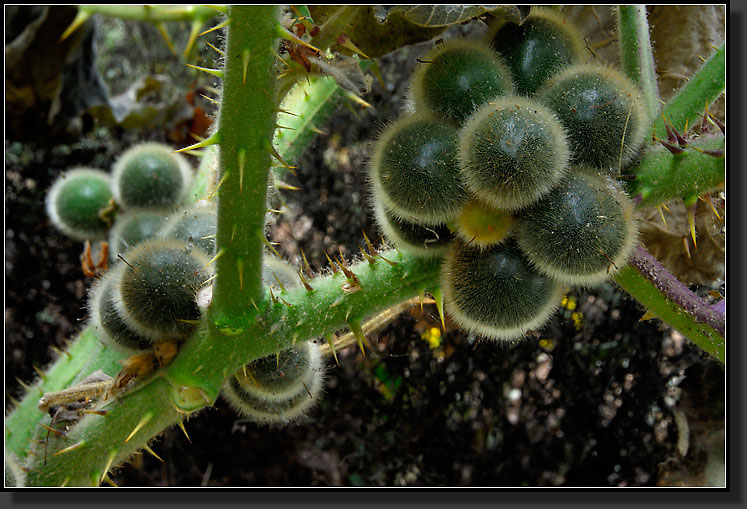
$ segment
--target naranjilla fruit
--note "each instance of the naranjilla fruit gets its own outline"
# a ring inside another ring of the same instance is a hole
[[[550,79],[538,93],[538,97],[553,111],[566,129],[573,154],[573,162],[615,172],[626,165],[636,155],[645,135],[646,116],[640,92],[632,82],[620,72],[611,68],[590,64],[573,65]]]
[[[120,264],[104,274],[92,289],[88,304],[90,317],[90,323],[97,331],[97,335],[104,343],[124,352],[130,352],[147,349],[151,346],[152,341],[128,327],[117,308],[114,300],[118,298],[116,291],[123,272],[126,266],[124,264]]]
[[[574,167],[565,180],[546,197],[523,213],[516,227],[516,235],[518,243],[527,257],[539,271],[569,285],[584,285],[596,283],[605,279],[624,266],[636,240],[637,230],[633,217],[633,207],[631,201],[610,178],[596,174],[594,170]]]
[[[217,213],[215,207],[211,204],[198,204],[187,208],[181,209],[171,214],[168,220],[161,230],[161,238],[172,238],[183,242],[184,246],[188,251],[193,247],[197,247],[210,256],[215,256],[216,250]]]
[[[134,146],[124,152],[114,165],[113,172],[113,191],[115,199],[119,205],[125,208],[132,207],[170,207],[179,205],[186,199],[193,177],[192,168],[183,156],[173,152],[171,148],[158,143],[143,143]]]
[[[481,105],[498,96],[513,93],[513,87],[509,73],[506,67],[492,50],[481,42],[462,39],[453,39],[435,47],[420,59],[420,64],[413,75],[411,84],[416,110],[425,112],[430,111],[461,124],[474,111]]]
[[[528,206],[546,194],[560,179],[567,169],[569,158],[569,150],[564,130],[552,112],[537,101],[516,96],[510,96],[496,99],[483,106],[470,117],[460,133],[459,158],[461,170],[466,186],[478,199],[495,208],[513,211]]]
[[[456,217],[467,197],[458,167],[457,152],[457,128],[428,114],[417,114],[399,120],[387,128],[376,145],[372,156],[370,177],[372,182],[375,200],[381,200],[395,217],[430,224],[446,223]]]
[[[533,7],[530,13],[521,25],[502,19],[491,31],[488,38],[489,43],[503,58],[511,72],[517,93],[524,95],[532,95],[552,76],[567,66],[579,62],[583,56],[584,45],[581,33],[553,9]]]
[[[452,244],[444,259],[441,279],[445,302],[445,309],[461,328],[492,339],[505,340],[520,338],[530,330],[543,326],[561,302],[562,287],[554,280],[536,271],[525,257],[513,239],[509,238],[498,245],[485,249],[470,246],[459,240]]]
[[[159,231],[166,220],[167,210],[147,209],[131,209],[119,215],[118,215],[109,233],[109,251],[111,260],[117,260],[118,256],[142,241],[156,236]]]
[[[454,223],[454,228],[458,237],[468,244],[476,247],[483,248],[500,243],[509,235],[513,219],[510,213],[492,208],[476,200],[470,200],[463,208],[460,214]]]
[[[179,339],[186,337],[196,329],[195,320],[199,319],[201,314],[196,301],[197,292],[210,276],[209,257],[200,250],[195,249],[190,253],[186,253],[183,242],[171,239],[150,239],[139,244],[123,257],[126,264],[119,283],[119,298],[116,302],[120,313],[130,328],[155,342],[161,341],[168,338]]]
[[[385,236],[404,252],[408,252],[416,256],[427,257],[441,256],[448,244],[453,238],[453,234],[445,224],[430,226],[398,218],[386,211],[383,204],[377,201],[373,203],[376,221]]]
[[[85,168],[76,168],[64,172],[54,183],[47,194],[46,207],[48,215],[54,226],[68,236],[76,240],[100,240],[106,238],[107,231],[109,226],[100,213],[109,206],[112,198],[112,193],[110,189],[111,178],[109,174],[97,169]]]
[[[226,381],[221,394],[238,413],[250,420],[262,424],[286,424],[301,417],[315,404],[319,401],[323,386],[324,374],[323,364],[318,346],[310,340],[287,350],[255,361],[240,370]]]

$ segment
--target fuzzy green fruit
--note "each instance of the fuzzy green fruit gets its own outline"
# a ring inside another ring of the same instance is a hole
[[[556,281],[537,272],[520,250],[513,239],[509,238],[498,245],[485,249],[469,246],[458,240],[453,243],[444,260],[441,279],[446,310],[462,329],[496,340],[509,340],[522,337],[530,330],[543,326],[561,302],[562,288]]]
[[[152,341],[128,327],[126,322],[118,310],[115,299],[117,296],[116,291],[125,268],[125,264],[120,264],[107,272],[93,287],[89,300],[90,322],[97,332],[98,337],[106,344],[120,351],[129,353],[150,348]]]
[[[196,328],[194,321],[200,318],[201,313],[196,301],[196,294],[211,275],[208,267],[209,259],[205,254],[198,250],[186,253],[182,242],[176,240],[153,239],[142,242],[125,256],[126,265],[119,284],[119,298],[116,302],[120,313],[130,328],[155,342],[170,339],[182,339],[191,334]]]
[[[590,64],[571,66],[554,77],[538,92],[538,97],[555,113],[567,132],[575,164],[587,165],[616,174],[635,157],[644,139],[647,120],[640,91],[628,78],[618,71],[611,68]]]
[[[119,255],[125,252],[144,240],[155,237],[158,233],[166,220],[167,210],[145,209],[131,209],[126,212],[117,216],[109,234],[109,251],[111,260],[117,260]]]
[[[159,143],[143,143],[134,146],[124,152],[114,165],[113,174],[113,191],[115,199],[119,205],[125,208],[136,207],[171,207],[180,205],[188,195],[193,177],[192,169],[184,157],[177,153],[173,153],[172,149]]]
[[[429,111],[460,124],[479,107],[495,97],[513,93],[513,87],[509,73],[504,64],[489,47],[480,42],[461,39],[453,39],[435,47],[421,58],[421,62],[413,75],[411,84],[416,111]]]
[[[161,231],[161,237],[175,239],[181,241],[187,251],[195,247],[201,250],[212,258],[216,253],[217,209],[211,204],[198,204],[190,207],[178,210],[171,215]]]
[[[482,107],[473,114],[463,128],[460,135],[459,158],[462,175],[467,188],[481,201],[495,208],[512,211],[528,206],[546,194],[560,180],[567,169],[570,154],[564,130],[551,111],[535,100],[514,96],[499,98]]]
[[[51,187],[46,198],[46,207],[48,215],[54,226],[68,236],[76,240],[105,240],[109,224],[102,219],[100,212],[109,206],[112,198],[111,185],[111,177],[101,170],[88,168],[75,168],[62,173]]]
[[[581,60],[584,49],[583,38],[579,31],[553,9],[533,7],[530,13],[521,25],[503,20],[493,27],[488,38],[489,43],[503,58],[511,72],[517,93],[523,95],[532,95],[550,78],[564,68]]]
[[[516,229],[516,238],[523,251],[538,270],[568,285],[589,285],[605,280],[625,264],[636,240],[637,230],[634,220],[632,203],[610,178],[599,175],[588,169],[574,167],[571,173],[551,194],[523,213]]]
[[[398,218],[393,214],[385,210],[384,205],[378,201],[373,204],[377,224],[387,238],[395,244],[397,248],[419,257],[435,257],[442,256],[448,244],[454,236],[445,224],[430,226]]]
[[[430,115],[418,114],[401,119],[386,129],[375,147],[371,162],[370,175],[375,201],[382,201],[395,217],[428,224],[445,223],[456,217],[467,197],[459,170],[457,156],[457,128]]]
[[[454,224],[456,235],[464,242],[479,248],[485,248],[500,243],[508,237],[513,221],[511,214],[505,211],[494,209],[476,200],[471,200],[464,207]]]

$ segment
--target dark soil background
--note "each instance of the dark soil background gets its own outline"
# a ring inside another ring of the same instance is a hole
[[[186,422],[189,441],[178,428],[166,431],[152,446],[163,462],[145,453],[111,476],[118,486],[615,486],[706,485],[708,461],[723,454],[724,368],[677,333],[653,320],[640,321],[645,310],[609,284],[595,290],[570,292],[569,302],[544,329],[518,344],[504,345],[481,340],[448,326],[436,348],[422,338],[423,331],[440,324],[434,307],[415,308],[369,339],[374,347],[364,358],[356,346],[339,353],[340,366],[329,362],[324,400],[299,424],[279,429],[242,422],[222,400]],[[60,348],[84,325],[86,293],[92,282],[79,269],[82,246],[52,229],[44,209],[44,195],[59,171],[78,165],[108,168],[120,152],[141,139],[169,142],[174,124],[154,129],[124,129],[95,123],[71,137],[15,140],[11,132],[6,139],[5,250],[5,378],[6,412],[23,392],[19,383],[34,380],[36,370],[54,359],[53,346]],[[381,126],[398,116],[406,89],[406,79],[422,46],[381,58],[385,87],[377,83],[365,98],[375,110],[341,109],[306,151],[289,182],[303,189],[286,195],[289,212],[280,216],[269,233],[287,259],[297,261],[302,248],[315,270],[326,264],[322,250],[354,256],[363,240],[361,228],[372,238],[380,236],[368,206],[364,170],[371,143]],[[149,51],[139,59],[124,49],[126,38],[102,57],[98,67],[116,79],[131,79],[139,72],[151,72],[154,62],[184,67],[167,52],[154,27],[108,20],[96,37],[100,43],[117,26]],[[116,76],[118,51],[123,51],[134,70],[126,77]],[[174,79],[173,86],[188,91],[194,77]],[[686,431],[690,445],[683,450]]]

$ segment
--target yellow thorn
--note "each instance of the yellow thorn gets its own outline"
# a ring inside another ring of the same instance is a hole
[[[694,245],[695,249],[697,249],[696,233],[695,228],[695,223],[694,212],[693,208],[689,207],[687,211],[688,221],[690,232]]]
[[[259,313],[260,311],[256,303],[252,297],[250,300],[250,302],[257,312]]]
[[[215,279],[216,279],[217,275],[218,274],[215,274],[213,275],[203,282],[202,281],[201,286],[204,286]]]
[[[639,319],[639,322],[650,320],[656,318],[656,315],[652,313],[653,312],[647,310],[643,316]]]
[[[186,58],[189,54],[193,46],[198,35],[197,35],[202,26],[202,20],[194,20],[192,23],[188,40],[184,50],[183,55]]]
[[[187,66],[198,70],[212,75],[222,79],[224,74],[222,70],[218,69],[211,69],[193,65],[188,63],[186,63]]]
[[[76,16],[71,24],[63,33],[58,40],[58,44],[62,42],[66,39],[83,24],[90,18],[91,14],[85,11],[79,9]]]
[[[281,281],[275,273],[274,272],[272,273],[275,279],[278,283],[280,286],[282,292],[286,292],[286,290],[284,286]]]
[[[689,248],[689,244],[686,236],[683,236],[682,239],[683,245],[688,259],[691,259],[691,254]]]
[[[205,41],[207,45],[215,51],[222,56],[225,56],[225,53],[221,50],[209,42],[207,41]]]
[[[286,29],[281,25],[277,24],[276,26],[277,34],[282,38],[301,45],[313,50],[318,53],[322,53],[321,50],[306,42],[291,32]]]
[[[171,53],[175,56],[176,52],[175,49],[166,29],[164,22],[160,22],[156,24],[156,26],[159,32],[164,39]]]
[[[200,96],[214,104],[220,104],[220,101],[205,95],[201,93]]]
[[[329,345],[336,363],[338,367],[340,365],[339,362],[336,352],[334,342],[335,344],[336,337],[334,333],[333,333],[326,335],[326,339]]]
[[[63,481],[60,487],[65,487],[68,483],[70,481],[70,477],[66,477]]]
[[[704,57],[700,55],[696,55],[702,62],[706,62],[706,58],[704,58]]]
[[[243,290],[243,259],[241,258],[237,258],[236,262],[238,275],[240,284],[240,290]]]
[[[424,297],[425,289],[423,288],[421,288],[418,295],[419,299],[420,308],[421,312],[423,311],[424,303]]]
[[[143,448],[149,453],[163,463],[164,463],[163,459],[160,458],[148,445],[144,445]]]
[[[705,194],[707,203],[711,206],[711,207],[714,213],[719,220],[719,221],[723,223],[723,220],[715,207],[710,194]]]
[[[373,106],[355,94],[351,92],[347,91],[345,91],[344,95],[349,99],[354,102],[360,105],[364,108],[372,108],[373,110]]]
[[[221,139],[220,131],[218,131],[213,134],[207,138],[195,144],[174,151],[175,153],[207,147],[213,145],[220,143]]]
[[[204,271],[206,268],[212,264],[225,253],[225,249],[221,248],[215,256],[200,269],[200,271]]]
[[[366,338],[358,321],[353,321],[348,323],[355,337],[359,347],[364,357],[366,354],[364,347],[364,340],[370,349],[371,347]]]
[[[222,178],[221,178],[216,186],[207,197],[207,200],[210,200],[217,192],[221,186],[223,184],[230,174],[230,172],[226,171]]]
[[[299,191],[302,189],[301,188],[294,186],[286,184],[280,184],[276,183],[275,186],[278,189],[293,191]]]
[[[665,227],[668,231],[668,226],[664,216],[662,206],[657,206],[660,216],[662,220],[665,225]]]
[[[442,329],[445,331],[444,302],[443,294],[440,288],[431,292],[436,302],[438,312],[440,317]]]
[[[251,54],[249,49],[245,48],[242,52],[242,62],[243,68],[242,85],[246,85],[246,78],[249,60],[250,60],[250,56]]]
[[[247,151],[246,147],[241,147],[238,151],[239,180],[239,187],[240,195],[243,191],[243,181],[245,162]]]
[[[101,476],[99,480],[99,484],[102,482],[107,475],[109,469],[116,455],[117,451],[115,449],[111,449],[113,450],[110,450],[106,465],[105,466],[102,472]]]
[[[103,480],[108,484],[113,487],[120,487],[107,475],[106,475]]]
[[[53,456],[56,456],[68,453],[86,444],[85,440],[81,440],[75,444],[60,450],[53,454]]]
[[[274,254],[280,258],[282,258],[282,257],[269,240],[265,237],[263,232],[259,230],[258,235],[263,242]]]
[[[153,416],[153,412],[149,411],[144,415],[127,438],[125,439],[124,443],[126,443],[144,426],[151,420]]]
[[[232,228],[232,233],[231,238],[229,243],[232,244],[237,230],[237,226],[235,223]]]
[[[191,443],[191,440],[182,421],[181,420],[178,424],[178,425],[190,443]]]
[[[209,29],[198,34],[198,37],[202,36],[213,31],[223,28],[229,25],[230,23],[230,18]]]

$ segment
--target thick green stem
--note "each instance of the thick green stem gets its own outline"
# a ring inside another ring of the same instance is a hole
[[[708,59],[697,73],[684,85],[673,99],[663,108],[662,115],[682,133],[686,125],[693,126],[703,115],[706,107],[718,98],[725,91],[726,79],[726,70],[725,41],[712,56]],[[657,119],[655,133],[659,138],[666,139],[667,135],[664,119]]]
[[[219,256],[216,262],[216,278],[211,309],[212,322],[221,322],[221,327],[229,326],[232,320],[249,312],[252,301],[258,302],[263,294],[261,282],[262,258],[268,172],[271,165],[272,138],[275,129],[276,105],[276,74],[274,70],[276,31],[280,10],[278,6],[236,6],[229,11],[230,26],[227,39],[221,110],[219,120],[220,158],[218,200],[217,243]]]
[[[649,127],[657,117],[660,111],[660,106],[657,81],[655,71],[645,5],[618,6],[618,23],[620,38],[620,47],[623,70],[630,79],[640,87],[649,117]]]

